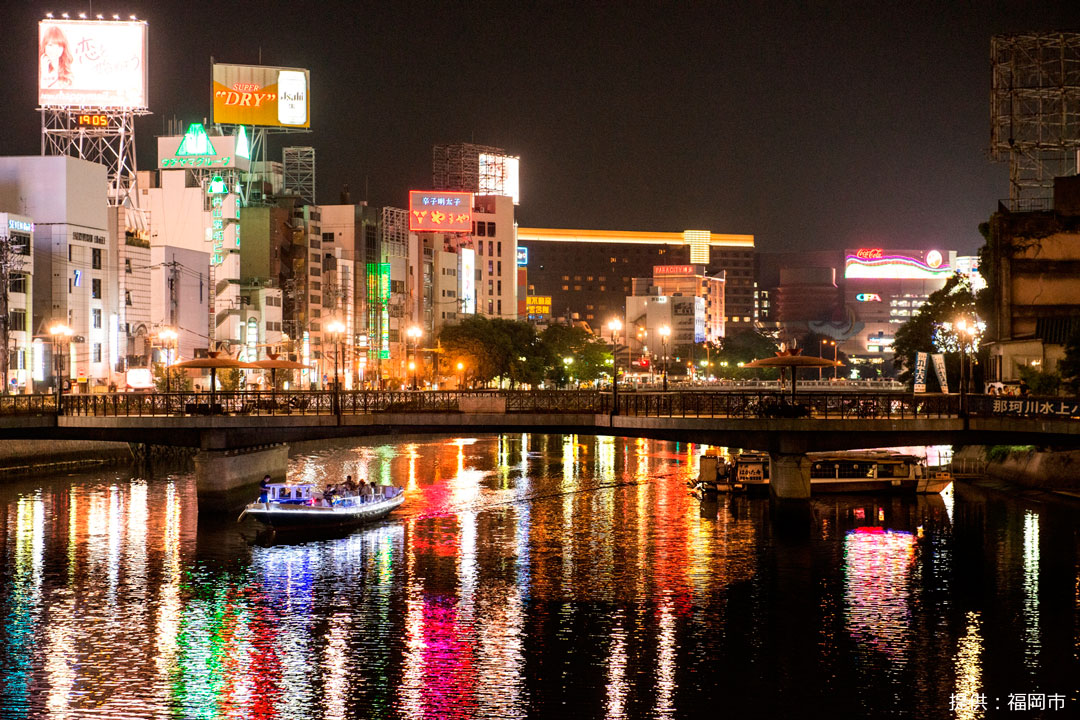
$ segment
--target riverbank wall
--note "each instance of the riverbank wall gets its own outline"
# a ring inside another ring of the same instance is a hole
[[[1022,448],[1008,449],[1000,447],[969,446],[958,451],[954,457],[958,459],[968,458],[986,460],[984,473],[989,477],[1021,486],[1049,490],[1080,492],[1080,450],[1047,451],[1034,448]]]
[[[0,445],[0,477],[38,474],[108,465],[125,464],[134,460],[128,443],[116,442],[69,440],[1,440]]]

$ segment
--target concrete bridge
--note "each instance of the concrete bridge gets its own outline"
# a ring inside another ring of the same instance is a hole
[[[200,500],[218,504],[236,494],[249,495],[249,485],[267,474],[284,477],[289,443],[305,440],[403,433],[464,434],[506,432],[600,434],[689,442],[768,451],[773,460],[770,488],[776,500],[804,500],[809,497],[809,451],[928,444],[1025,444],[1080,447],[1080,400],[970,396],[962,400],[959,396],[869,392],[799,393],[794,402],[777,391],[694,391],[620,392],[616,400],[610,392],[588,391],[369,392],[215,393],[126,394],[65,396],[58,413],[55,396],[11,396],[0,399],[0,438],[107,440],[197,448],[196,469]]]

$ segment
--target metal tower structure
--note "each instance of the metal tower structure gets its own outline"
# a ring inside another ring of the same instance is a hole
[[[283,147],[283,171],[284,175],[283,188],[285,193],[298,196],[304,200],[306,204],[315,205],[315,151],[313,147],[294,147]]]
[[[1008,160],[1010,167],[1010,201],[1018,209],[1047,209],[1052,199],[1054,177],[1076,174],[1080,149],[1080,33],[1031,33],[993,36],[991,44],[992,81],[991,100],[991,155],[996,160]]]
[[[115,206],[124,205],[127,200],[131,206],[138,206],[137,193],[132,192],[136,175],[134,120],[136,116],[150,114],[147,110],[124,108],[91,108],[44,107],[40,109],[42,117],[41,140],[41,155],[46,156],[64,155],[81,158],[104,165],[108,169],[109,203]]]

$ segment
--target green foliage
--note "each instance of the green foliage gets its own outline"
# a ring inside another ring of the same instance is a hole
[[[996,463],[1005,461],[1012,455],[1029,454],[1035,450],[1035,446],[1025,445],[997,445],[993,446],[987,446],[985,450],[985,456],[987,461]]]
[[[193,387],[192,381],[184,369],[180,368],[170,367],[167,369],[168,375],[168,381],[166,378],[166,366],[162,363],[153,363],[152,370],[155,387],[158,392],[165,392],[168,387],[172,392],[191,391]]]
[[[226,368],[228,369],[218,370],[216,374],[217,380],[221,390],[226,391],[234,391],[239,389],[244,376],[243,371],[239,368]]]
[[[1062,376],[1056,371],[1044,371],[1039,368],[1024,366],[1019,369],[1020,378],[1028,387],[1030,394],[1044,396],[1057,395],[1062,385]]]
[[[579,382],[590,382],[612,375],[612,355],[610,345],[582,328],[559,325],[552,325],[545,329],[540,338],[540,343],[546,350],[549,363],[546,378],[557,385],[565,385],[571,377]],[[571,358],[573,362],[569,364],[564,362],[564,358]]]
[[[1068,390],[1075,395],[1080,395],[1080,327],[1076,328],[1065,341],[1064,356],[1058,363],[1058,370]]]
[[[455,371],[459,362],[465,366],[464,374],[472,380],[487,383],[495,379],[506,380],[513,386],[520,384],[536,384],[541,381],[550,362],[548,355],[539,341],[532,326],[522,322],[471,315],[458,324],[444,327],[438,338],[449,362],[447,369]]]
[[[780,348],[772,338],[750,329],[741,329],[719,340],[712,354],[716,377],[738,379],[775,379],[779,372],[774,368],[738,368],[739,362],[748,363],[756,359],[774,356]]]
[[[897,330],[893,346],[896,360],[902,364],[904,369],[898,376],[901,381],[912,383],[917,352],[937,352],[934,342],[934,331],[942,322],[951,322],[962,316],[971,317],[975,312],[975,301],[966,278],[956,274],[949,278],[944,287],[930,295],[928,300],[909,321],[905,323]],[[960,365],[960,353],[948,353],[945,358],[949,377],[959,377]],[[928,377],[934,374],[928,370]]]

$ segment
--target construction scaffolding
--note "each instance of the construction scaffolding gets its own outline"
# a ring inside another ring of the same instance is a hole
[[[991,105],[991,155],[996,160],[1008,160],[1010,167],[1010,201],[1016,209],[1040,209],[1049,207],[1052,200],[1054,177],[1076,174],[1080,147],[1080,33],[1032,33],[993,36],[991,46],[992,80]]]
[[[507,157],[505,150],[495,147],[463,143],[458,144],[438,145],[433,146],[433,190],[472,192],[478,194],[500,194],[491,191],[490,183],[498,179],[488,175],[493,171],[486,168],[482,177],[480,155]]]
[[[315,151],[313,147],[294,147],[283,147],[283,167],[284,177],[283,186],[284,194],[297,196],[303,199],[306,205],[315,205]]]

